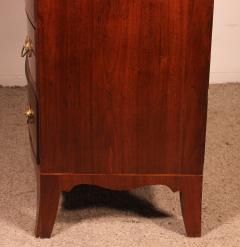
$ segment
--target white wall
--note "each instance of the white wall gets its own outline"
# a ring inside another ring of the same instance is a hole
[[[215,0],[214,24],[213,33],[212,54],[211,73],[210,82],[233,82],[237,81],[240,82],[240,0]]]
[[[213,33],[212,61],[211,68],[211,82],[217,82],[215,83],[240,81],[240,0],[215,0],[214,28]],[[26,81],[24,74],[24,59],[20,58],[20,52],[26,34],[25,27],[26,23],[24,9],[24,0],[1,0],[0,5],[0,85],[24,85]]]
[[[26,81],[24,74],[24,59],[20,58],[20,53],[26,33],[26,22],[24,8],[24,0],[0,0],[0,85],[24,85]]]

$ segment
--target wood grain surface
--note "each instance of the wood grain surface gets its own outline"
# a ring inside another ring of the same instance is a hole
[[[213,0],[183,0],[179,1],[153,0],[104,0],[61,1],[57,0],[51,1],[42,0],[37,2],[38,60],[38,72],[40,111],[41,170],[45,172],[112,173],[167,173],[202,174],[204,155],[209,65]]]
[[[28,25],[28,32],[35,41],[35,60],[27,57],[26,66],[28,81],[37,81],[29,84],[29,101],[37,112],[37,124],[30,125],[30,134],[35,138],[32,143],[34,153],[38,155],[41,163],[35,165],[38,182],[38,207],[36,229],[36,237],[50,237],[56,216],[60,192],[68,190],[79,184],[92,184],[114,189],[130,189],[146,185],[157,184],[166,185],[174,191],[180,191],[182,210],[187,236],[201,236],[202,175],[203,171],[206,126],[213,6],[213,0],[55,0],[26,0],[26,9],[29,19],[34,26]]]

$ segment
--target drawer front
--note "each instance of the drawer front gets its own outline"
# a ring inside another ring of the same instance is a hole
[[[28,106],[26,110],[26,115],[28,126],[29,132],[29,136],[32,149],[34,156],[38,164],[39,160],[38,145],[38,105],[37,98],[32,87],[31,83],[28,83]],[[26,74],[26,75],[28,79],[28,74]]]
[[[22,55],[25,55],[26,58],[25,63],[25,71],[28,84],[28,107],[26,113],[27,121],[28,124],[30,141],[33,153],[37,163],[39,162],[38,145],[38,106],[36,84],[36,58],[35,53],[36,55],[35,42],[35,30],[30,21],[27,21],[27,28],[28,32],[27,37],[25,43],[25,48]]]
[[[28,73],[28,79],[29,83],[31,83],[36,93],[36,90],[36,67],[36,58],[35,39],[35,30],[29,21],[27,21],[27,32],[28,32],[24,46],[22,51],[22,55],[24,58],[24,56],[26,57],[26,61]]]
[[[25,0],[25,6],[26,12],[28,16],[28,17],[34,26],[36,26],[35,10],[35,0]]]
[[[32,149],[33,155],[35,158],[36,163],[39,163],[38,144],[38,108],[36,82],[36,62],[35,35],[35,28],[34,28],[29,20],[27,20],[27,35],[21,54],[22,57],[25,57],[25,72],[28,84],[28,105],[25,113],[27,120],[29,132],[30,141]],[[30,2],[33,2],[31,1],[25,1],[28,3],[27,6],[30,6]]]

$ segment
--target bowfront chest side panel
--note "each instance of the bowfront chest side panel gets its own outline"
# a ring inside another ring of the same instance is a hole
[[[208,87],[212,13],[213,1],[209,0],[103,0],[73,0],[69,1],[51,0],[37,1],[37,32],[38,74],[40,110],[40,148],[41,170],[47,172],[110,173],[172,173],[201,174],[203,165]]]
[[[70,191],[74,186],[82,184],[91,184],[117,190],[127,190],[142,186],[159,184],[168,186],[174,192],[179,191],[183,218],[187,235],[194,237],[201,237],[201,215],[203,170],[206,126],[213,7],[213,0],[25,0],[28,19],[28,34],[22,50],[22,57],[26,56],[26,75],[28,82],[28,100],[29,104],[26,114],[30,139],[34,157],[37,181],[37,216],[35,236],[45,238],[51,236],[57,213],[61,191]]]

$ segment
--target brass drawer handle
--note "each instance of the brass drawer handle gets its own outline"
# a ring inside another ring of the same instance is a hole
[[[26,119],[27,117],[27,122],[28,124],[33,123],[34,123],[34,112],[30,106],[26,109],[25,113]]]
[[[25,57],[27,55],[29,57],[31,57],[33,52],[33,49],[32,42],[29,36],[27,36],[21,52],[21,57]]]

